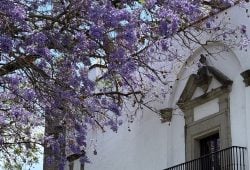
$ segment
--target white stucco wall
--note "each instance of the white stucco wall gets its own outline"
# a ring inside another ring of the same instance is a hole
[[[120,127],[117,134],[113,132],[108,132],[104,134],[98,134],[96,139],[96,134],[92,134],[91,137],[96,140],[97,138],[97,148],[98,154],[95,156],[91,154],[92,150],[89,150],[90,159],[92,160],[92,164],[86,164],[85,168],[88,170],[136,170],[143,169],[147,170],[158,169],[162,169],[166,168],[167,164],[167,159],[168,147],[170,144],[167,138],[167,134],[170,133],[170,129],[168,125],[160,123],[160,118],[153,113],[147,111],[142,114],[138,115],[134,123],[130,126],[131,132],[128,131],[127,123]]]
[[[179,80],[175,84],[173,93],[169,100],[160,104],[158,109],[170,106],[174,108],[172,120],[170,124],[166,123],[161,124],[159,117],[154,113],[145,109],[143,113],[138,114],[134,123],[130,125],[131,130],[129,133],[126,121],[115,134],[109,131],[104,134],[98,132],[94,132],[89,136],[89,140],[93,139],[89,149],[87,151],[92,163],[84,165],[86,170],[160,170],[179,163],[185,162],[185,127],[184,115],[175,104],[178,100],[184,88],[190,74],[194,73],[198,69],[197,65],[193,65],[199,58],[201,53],[207,53],[203,48],[197,48],[187,61],[187,65],[182,68],[177,76]],[[220,53],[215,57],[208,58],[208,64],[219,70],[233,81],[232,88],[230,95],[230,121],[231,127],[232,145],[240,146],[244,146],[250,149],[250,87],[246,88],[240,73],[250,68],[250,47],[248,51],[241,51],[238,47],[228,51],[224,51]],[[224,18],[230,18],[230,21],[235,25],[247,24],[248,33],[250,33],[250,19],[246,14],[245,10],[236,6],[227,10],[227,14],[223,13],[219,14],[219,19]],[[205,116],[217,111],[216,101],[213,101],[197,109],[195,112],[204,112],[207,110],[211,111],[205,115]],[[215,43],[207,46],[208,50],[215,51],[223,44]],[[219,86],[218,82],[214,81],[209,88],[210,90]],[[97,155],[92,154],[94,145],[96,143]],[[199,96],[203,92],[197,91],[194,97]],[[246,8],[250,9],[249,4]]]

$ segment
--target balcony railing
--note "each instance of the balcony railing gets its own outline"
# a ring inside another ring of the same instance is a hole
[[[175,166],[165,169],[166,170],[247,170],[246,159],[246,147],[233,146],[207,155],[201,157]]]

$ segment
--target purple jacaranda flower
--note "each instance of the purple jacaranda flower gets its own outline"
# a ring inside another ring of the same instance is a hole
[[[5,36],[0,36],[0,51],[5,52],[3,53],[7,53],[11,52],[13,45],[12,41],[9,37]]]
[[[65,170],[65,166],[67,161],[66,157],[65,159],[61,159],[60,161],[58,170]]]
[[[0,126],[3,125],[5,125],[6,121],[5,122],[6,118],[7,117],[0,115]]]
[[[108,103],[106,98],[102,98],[101,100],[101,104],[105,106],[108,104],[106,103]]]
[[[75,129],[77,132],[78,133],[83,135],[87,135],[87,126],[79,122],[75,122]]]
[[[92,41],[88,42],[88,43],[86,47],[88,50],[93,51],[99,48],[98,44],[96,42]]]
[[[121,113],[120,109],[118,105],[114,103],[111,103],[108,107],[108,109],[114,113],[118,116],[122,115],[121,114]]]
[[[22,116],[23,112],[20,110],[16,109],[12,111],[13,117],[14,115],[16,119],[17,118],[21,116]]]
[[[146,3],[146,4],[149,9],[153,8],[153,7],[157,2],[157,0],[147,0]]]
[[[126,10],[116,10],[113,14],[114,17],[112,18],[115,20],[117,20],[117,22],[127,21],[128,23],[131,19],[131,13],[130,13]]]
[[[36,45],[41,46],[45,46],[48,40],[48,38],[44,33],[40,32],[36,34],[35,33],[32,37],[32,40]]]
[[[12,86],[17,86],[20,82],[19,78],[15,76],[8,78],[11,80],[9,81]]]
[[[149,74],[145,74],[146,77],[149,78],[150,81],[155,82],[156,80],[156,79],[153,75]]]
[[[117,27],[119,24],[120,20],[118,20],[114,14],[116,11],[114,10],[110,10],[112,11],[108,11],[107,13],[104,13],[102,17],[103,21],[104,22],[106,27],[112,27],[110,28],[114,27]]]
[[[81,149],[80,149],[79,145],[73,144],[69,144],[69,147],[70,151],[74,153],[75,154],[80,154],[81,153]]]
[[[57,140],[60,145],[64,145],[66,141],[65,138],[65,136],[61,134],[60,134]]]
[[[42,58],[37,61],[37,66],[41,69],[45,68],[47,65],[47,63],[45,59]]]
[[[86,137],[87,136],[83,135],[80,134],[76,136],[76,141],[78,145],[86,147],[87,143],[86,145]]]
[[[211,28],[211,22],[209,21],[207,22],[206,23],[206,28]]]
[[[104,31],[101,27],[95,26],[94,26],[90,28],[90,35],[97,39],[101,39],[102,40],[104,35]]]
[[[65,167],[67,160],[64,156],[63,158],[61,158],[59,165],[59,170],[65,170]]]
[[[60,146],[61,145],[57,142],[56,142],[52,144],[51,147],[53,153],[59,154],[61,149]]]
[[[112,131],[117,132],[118,130],[118,122],[116,120],[111,119],[107,120],[104,124],[106,125],[104,126],[109,126]]]
[[[121,75],[125,77],[129,77],[136,69],[137,68],[136,64],[132,61],[128,61],[122,65],[120,72]]]
[[[173,16],[172,20],[171,25],[172,32],[176,32],[179,28],[180,22],[178,17],[177,16]]]
[[[93,91],[95,88],[95,83],[89,79],[87,78],[89,77],[81,77],[82,83],[84,85],[84,89],[83,87],[84,91],[85,91],[89,93]]]
[[[44,48],[37,48],[34,54],[44,57],[48,62],[51,58],[51,54],[50,50],[46,47]]]
[[[88,14],[89,18],[90,18],[96,22],[101,18],[101,13],[99,12],[106,9],[103,9],[99,6],[98,6],[94,8],[93,7],[89,8]]]
[[[25,88],[24,93],[23,95],[25,99],[29,101],[33,101],[35,97],[35,92],[31,89],[26,89]]]
[[[170,46],[170,42],[166,40],[161,40],[160,43],[160,48],[161,46],[162,50],[167,51],[168,50]]]
[[[126,51],[124,48],[118,48],[110,55],[112,56],[110,60],[111,60],[112,63],[108,66],[112,69],[113,68],[120,68],[121,63],[122,64],[127,60]]]
[[[11,11],[10,13],[13,19],[19,21],[23,21],[27,16],[26,17],[26,13],[25,9],[24,9],[19,6],[14,6],[14,7]]]
[[[75,74],[73,75],[72,75],[69,81],[69,83],[72,87],[77,88],[79,87],[81,82],[79,80],[80,78]]]
[[[160,23],[159,28],[159,33],[163,36],[168,36],[169,34],[169,30],[167,22],[164,22],[164,21]]]
[[[133,45],[137,40],[137,38],[135,32],[132,30],[127,30],[123,35],[123,37],[127,42],[129,46],[133,46]]]
[[[235,2],[234,0],[220,0],[220,3],[224,5],[233,6]]]

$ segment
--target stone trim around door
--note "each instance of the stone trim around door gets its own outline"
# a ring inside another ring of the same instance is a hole
[[[212,90],[213,91],[206,92],[202,95],[193,99],[190,98],[191,94],[186,95],[187,89],[191,88],[193,92],[194,91],[192,86],[197,86],[195,81],[193,81],[194,84],[190,83],[194,76],[193,74],[187,84],[181,97],[177,104],[184,113],[185,117],[185,135],[186,161],[190,161],[190,160],[198,158],[200,155],[200,140],[211,135],[218,133],[220,140],[220,149],[226,148],[231,146],[231,135],[230,116],[229,95],[231,88],[232,81],[225,76],[216,76],[220,78],[223,77],[226,83],[222,83],[222,86]],[[217,99],[218,103],[218,112],[212,113],[207,116],[195,121],[194,118],[194,108],[201,105],[206,105],[207,102],[214,100]],[[219,74],[222,75],[222,73]],[[209,81],[206,82],[209,83]]]
[[[185,116],[186,114],[185,121],[185,132],[186,138],[185,136],[186,150],[186,160],[188,161],[199,157],[200,155],[199,140],[206,137],[216,133],[219,133],[220,141],[220,148],[222,149],[231,146],[231,135],[230,124],[229,105],[228,94],[224,94],[220,96],[219,97],[219,112],[215,113],[211,115],[196,121],[193,121],[193,108],[191,108],[185,111]]]

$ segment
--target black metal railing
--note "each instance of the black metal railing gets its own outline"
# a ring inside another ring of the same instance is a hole
[[[247,170],[246,159],[246,147],[233,146],[207,155],[201,157],[181,164],[165,169],[166,170]]]

